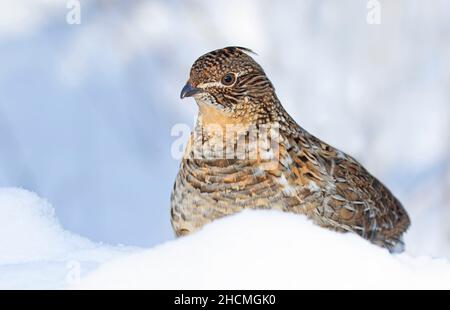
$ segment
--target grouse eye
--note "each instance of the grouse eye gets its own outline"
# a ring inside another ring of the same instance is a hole
[[[222,79],[222,84],[228,86],[232,85],[235,81],[235,79],[236,79],[234,74],[230,73],[229,73],[225,75],[224,75]]]

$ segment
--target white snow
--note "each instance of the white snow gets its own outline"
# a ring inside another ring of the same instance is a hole
[[[98,244],[64,230],[56,219],[53,207],[33,193],[20,189],[0,189],[0,289],[59,288],[90,289],[367,289],[450,288],[450,263],[444,259],[434,259],[427,257],[413,257],[407,254],[393,255],[353,234],[341,234],[322,229],[301,216],[274,211],[248,211],[213,222],[197,233],[193,235],[170,241],[150,249],[142,249]]]
[[[77,288],[86,289],[387,289],[450,288],[450,263],[444,259],[433,259],[425,257],[413,258],[407,254],[391,255],[386,250],[379,248],[352,234],[340,234],[317,227],[301,216],[274,211],[247,211],[240,214],[219,220],[207,226],[200,232],[132,255],[120,258],[102,266],[92,274],[86,277]]]
[[[76,283],[79,277],[107,260],[133,250],[133,248],[121,246],[114,247],[91,242],[91,241],[66,231],[61,227],[55,215],[54,209],[50,204],[33,193],[25,190],[13,188],[0,188],[0,289],[62,288],[68,284]]]

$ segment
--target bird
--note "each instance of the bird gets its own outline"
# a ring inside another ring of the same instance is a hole
[[[410,225],[409,216],[400,202],[387,187],[371,174],[354,158],[315,137],[303,128],[286,112],[277,96],[273,85],[262,68],[252,57],[255,53],[249,48],[230,46],[212,51],[199,57],[191,67],[189,78],[180,95],[181,99],[193,97],[198,105],[198,115],[180,164],[171,195],[170,221],[177,237],[192,234],[214,220],[248,209],[278,210],[306,216],[314,223],[324,228],[343,233],[354,233],[376,245],[395,253],[404,251],[403,235]],[[256,147],[249,143],[253,131],[266,132],[267,138]],[[234,154],[241,141],[245,141],[242,154]],[[233,134],[226,135],[228,127],[237,128]],[[277,145],[276,152],[271,148],[272,144]]]

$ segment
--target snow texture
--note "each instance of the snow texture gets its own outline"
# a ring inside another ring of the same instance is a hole
[[[133,248],[121,246],[114,247],[91,242],[87,239],[66,231],[61,227],[55,216],[55,210],[50,204],[33,193],[25,190],[12,188],[0,188],[0,289],[16,289],[61,288],[69,284],[76,283],[83,274],[95,268],[101,263],[127,252],[133,251]]]
[[[64,230],[59,224],[52,206],[32,193],[24,190],[11,188],[0,189],[0,289],[27,288],[122,289],[351,289],[450,288],[450,265],[447,260],[424,257],[414,258],[407,254],[391,255],[385,250],[373,245],[353,234],[340,234],[317,227],[302,216],[273,211],[248,211],[213,222],[196,234],[167,242],[149,249],[142,249],[98,244]]]
[[[428,289],[450,288],[450,263],[444,259],[414,258],[407,254],[391,255],[388,251],[373,245],[353,234],[342,234],[326,230],[315,225],[302,216],[274,211],[245,211],[240,214],[219,220],[209,225],[197,234],[172,241],[148,250],[115,260],[102,266],[95,272],[84,279],[78,288],[89,289],[284,289]]]

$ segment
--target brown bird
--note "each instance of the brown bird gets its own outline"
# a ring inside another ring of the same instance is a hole
[[[196,231],[206,224],[216,219],[246,209],[275,209],[305,215],[318,225],[340,232],[353,232],[377,245],[387,248],[392,252],[403,251],[402,235],[410,225],[408,214],[392,193],[353,158],[316,138],[297,124],[284,109],[277,97],[274,88],[262,68],[248,54],[253,51],[240,47],[227,47],[206,54],[197,59],[191,68],[189,80],[181,92],[181,98],[194,97],[199,107],[199,114],[176,179],[171,197],[171,222],[177,236],[185,235]],[[260,134],[265,131],[266,139],[257,139],[257,144],[251,137],[254,131]]]

